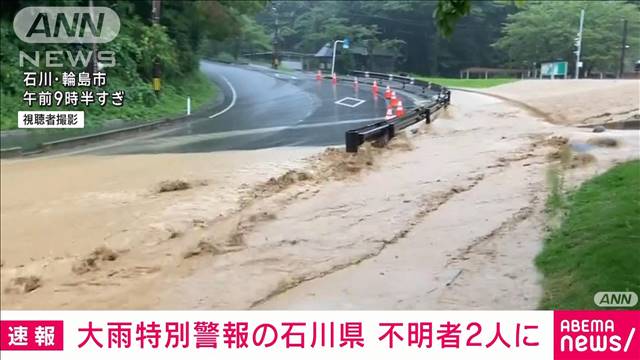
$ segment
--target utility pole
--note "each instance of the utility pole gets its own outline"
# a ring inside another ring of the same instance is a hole
[[[582,65],[580,59],[583,28],[584,19],[585,11],[583,8],[580,15],[580,20],[579,31],[577,35],[576,42],[577,49],[575,53],[576,55],[575,79],[579,79],[579,75],[581,66]]]
[[[279,25],[278,10],[275,6],[271,8],[274,12],[275,18],[275,24],[274,35],[272,43],[273,47],[272,54],[272,68],[277,69],[279,64],[278,56],[279,34]]]
[[[97,46],[94,38],[94,40],[92,43],[91,67],[91,72],[92,74],[96,73],[98,69],[97,60]],[[94,5],[93,0],[89,0],[89,4],[91,16],[91,20],[93,24],[95,24],[94,9]]]
[[[622,78],[624,71],[624,63],[625,53],[627,46],[626,41],[627,43],[627,23],[628,23],[626,19],[624,19],[623,22],[623,31],[621,49],[621,54],[620,58],[619,71],[618,78]]]
[[[159,24],[160,16],[160,12],[161,0],[152,0],[152,16],[151,20],[153,24]]]
[[[161,88],[161,63],[157,55],[154,60],[152,78],[153,76],[153,83],[152,83],[154,91],[158,96]],[[161,4],[161,0],[152,0],[152,6],[151,21],[154,26],[159,24],[160,18]]]

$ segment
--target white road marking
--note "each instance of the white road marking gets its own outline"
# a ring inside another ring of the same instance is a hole
[[[211,133],[204,134],[184,135],[154,139],[150,142],[141,145],[148,149],[150,148],[158,150],[167,147],[190,144],[188,143],[227,138],[237,136],[262,134],[281,131],[313,128],[324,127],[347,124],[354,124],[366,122],[371,122],[384,120],[384,117],[377,117],[375,118],[367,118],[347,120],[332,122],[323,122],[304,124],[289,126],[279,126],[239,130],[235,130]]]
[[[293,126],[283,126],[231,131],[206,134],[183,136],[164,138],[165,140],[171,139],[176,140],[180,139],[185,143],[189,143],[195,138],[201,139],[212,138],[221,138],[234,136],[256,134],[295,129],[311,128],[366,122],[384,120],[384,116],[383,117],[369,118],[347,120],[332,122],[324,122],[305,124],[299,124],[306,119],[302,119]],[[80,154],[122,145],[135,141],[143,140],[172,133],[182,129],[182,127],[173,128],[161,131],[152,131],[151,133],[122,140],[107,144],[103,144],[87,148],[45,156],[41,156],[30,158],[9,159],[3,160],[3,164],[9,165],[11,164],[42,160]],[[227,107],[219,112],[208,117],[214,118],[225,113],[235,105],[237,100],[237,94],[235,89],[225,76],[220,75],[232,91],[232,101]],[[348,99],[365,102],[365,100],[354,98],[346,98],[339,100],[342,101]],[[163,138],[153,139],[157,141]],[[359,103],[352,107],[360,105]],[[345,104],[340,105],[349,106]]]
[[[106,144],[103,144],[71,151],[65,151],[55,154],[30,158],[7,159],[8,161],[3,160],[3,163],[8,165],[11,164],[56,158],[66,156],[81,154],[127,144],[133,141],[137,141],[164,135],[172,133],[182,129],[182,127],[178,127],[159,131],[151,131],[150,133],[140,136],[134,136],[134,137]],[[208,117],[210,118],[214,118],[228,111],[235,105],[237,98],[236,90],[225,76],[220,75],[230,88],[232,92],[232,101],[227,107],[219,112]]]
[[[336,103],[334,104],[342,105],[347,107],[354,108],[360,105],[366,101],[366,100],[350,97],[346,97],[334,102]],[[345,101],[349,102],[353,102],[353,104],[351,104],[345,103]]]
[[[237,97],[237,94],[235,89],[226,77],[221,75],[222,78],[227,84],[230,88],[232,92],[232,100],[230,104],[224,109],[217,113],[210,116],[209,117],[209,118],[213,118],[218,116],[226,112],[232,108],[235,105]]]

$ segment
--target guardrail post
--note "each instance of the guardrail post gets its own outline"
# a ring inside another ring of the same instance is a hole
[[[425,117],[426,124],[430,124],[431,120],[431,110],[430,108],[426,108]]]
[[[446,105],[449,105],[450,104],[451,92],[452,91],[448,90],[446,92]]]
[[[388,126],[387,131],[389,138],[390,139],[394,137],[395,135],[395,129],[394,125],[390,123]]]
[[[361,145],[363,141],[361,138],[360,133],[359,135],[356,131],[350,130],[345,133],[346,152],[351,153],[357,153],[359,145]]]
[[[385,147],[388,143],[395,135],[395,129],[394,124],[390,123],[388,123],[383,129],[382,136],[378,137],[374,142],[374,146],[379,147]]]

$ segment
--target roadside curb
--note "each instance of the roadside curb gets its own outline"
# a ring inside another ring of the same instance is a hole
[[[4,148],[0,149],[0,158],[11,158],[18,157],[22,155],[22,147],[13,147],[9,148]]]
[[[58,148],[63,148],[67,146],[72,146],[84,144],[97,140],[110,138],[120,134],[126,134],[136,132],[141,132],[147,130],[152,130],[166,124],[173,123],[178,123],[187,119],[190,116],[183,116],[174,118],[164,119],[145,124],[138,125],[91,134],[79,136],[58,140],[41,143],[40,148],[41,151],[49,151]]]
[[[90,143],[95,141],[113,138],[120,135],[130,134],[136,132],[141,132],[147,130],[152,130],[166,124],[176,124],[191,116],[180,116],[182,117],[171,118],[159,120],[152,122],[123,128],[104,131],[96,133],[78,136],[52,141],[40,143],[37,149],[24,152],[22,147],[16,147],[0,149],[0,159],[12,158],[37,154],[47,152],[56,149],[61,149]]]

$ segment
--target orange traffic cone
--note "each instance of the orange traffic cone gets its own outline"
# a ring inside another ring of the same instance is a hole
[[[321,70],[318,70],[316,76],[316,80],[322,80],[322,75]]]
[[[387,110],[385,118],[386,121],[389,121],[395,118],[396,117],[393,113],[393,109],[390,105],[387,109]]]
[[[332,84],[336,84],[337,82],[337,78],[335,73],[333,73],[332,76]]]
[[[391,99],[392,92],[389,85],[387,85],[384,95],[384,98],[387,99]]]
[[[374,80],[372,87],[372,89],[373,93],[377,95],[379,90],[378,85],[376,80]]]
[[[395,91],[392,91],[391,95],[390,104],[392,107],[396,107],[398,104],[398,99],[397,99]]]
[[[401,100],[398,100],[396,111],[396,115],[399,117],[401,117],[405,115],[405,112],[403,107],[402,102]]]

